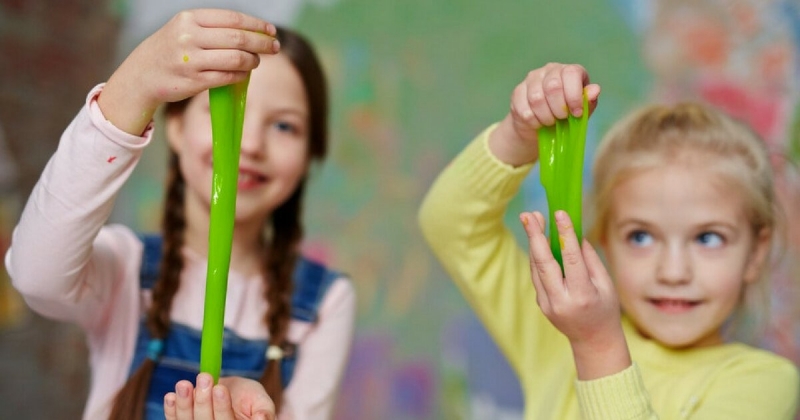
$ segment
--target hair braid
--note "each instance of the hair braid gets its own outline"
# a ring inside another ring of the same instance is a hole
[[[302,181],[289,200],[279,207],[273,213],[271,221],[272,234],[270,244],[265,248],[268,255],[265,260],[264,275],[266,286],[265,294],[268,304],[268,309],[264,319],[268,328],[270,345],[275,345],[284,348],[288,342],[287,336],[291,312],[291,300],[293,289],[292,277],[299,252],[299,245],[302,239],[303,231],[300,219],[302,208],[302,199],[305,181]],[[268,360],[261,381],[279,412],[282,403],[283,391],[280,364],[280,360]]]
[[[186,224],[184,206],[184,180],[180,172],[177,155],[172,153],[170,157],[168,185],[166,194],[162,226],[163,242],[163,252],[158,279],[153,288],[151,305],[147,312],[146,325],[152,338],[165,338],[169,330],[171,305],[180,283],[180,274],[183,268],[183,260],[181,252],[184,242],[184,233]],[[145,401],[151,378],[156,362],[146,357],[142,364],[131,376],[115,397],[110,420],[138,420],[143,417]]]

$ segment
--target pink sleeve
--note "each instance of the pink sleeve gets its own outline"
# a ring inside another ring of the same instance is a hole
[[[11,246],[5,257],[6,266],[13,283],[33,309],[46,316],[65,321],[77,322],[88,330],[97,326],[110,303],[115,284],[124,274],[125,266],[132,249],[138,242],[129,230],[109,230],[107,234],[99,235],[112,209],[116,196],[134,168],[152,135],[151,126],[141,138],[120,131],[104,118],[95,100],[104,85],[98,85],[90,93],[84,106],[62,135],[56,152],[50,159],[30,196],[12,236]]]
[[[285,405],[280,414],[280,420],[325,420],[331,418],[337,394],[349,356],[353,335],[356,303],[355,292],[351,283],[346,278],[339,278],[332,284],[321,305],[318,322],[308,333],[307,337],[302,343],[297,365],[291,382],[285,393]]]

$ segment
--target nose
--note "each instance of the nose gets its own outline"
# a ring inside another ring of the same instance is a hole
[[[668,244],[662,251],[659,257],[657,273],[658,281],[664,284],[673,285],[685,284],[691,281],[692,273],[690,249],[680,244]]]
[[[266,144],[265,131],[257,122],[251,121],[249,122],[245,117],[245,120],[242,131],[241,146],[240,154],[248,156],[262,158],[266,156]]]

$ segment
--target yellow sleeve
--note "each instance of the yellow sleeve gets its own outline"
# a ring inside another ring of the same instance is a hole
[[[633,363],[629,368],[615,374],[589,381],[576,381],[576,392],[583,420],[621,419],[642,420],[653,420],[658,419],[650,404],[649,396],[637,365]]]
[[[533,165],[514,168],[498,160],[489,152],[487,138],[495,126],[491,126],[472,141],[437,178],[424,200],[419,213],[419,223],[424,236],[435,254],[505,355],[511,365],[518,373],[524,383],[536,360],[549,361],[549,352],[569,352],[567,339],[553,327],[541,312],[536,302],[535,291],[531,282],[529,262],[510,230],[502,222],[508,205]]]

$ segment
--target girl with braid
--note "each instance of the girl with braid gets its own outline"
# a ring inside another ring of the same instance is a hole
[[[105,83],[91,89],[86,104],[61,137],[60,144],[33,191],[16,228],[5,261],[14,284],[32,308],[45,316],[78,324],[86,331],[93,377],[84,419],[202,419],[271,418],[273,404],[279,419],[329,419],[352,341],[355,306],[354,292],[349,279],[300,255],[302,199],[311,163],[323,160],[327,146],[327,91],[322,68],[311,46],[299,34],[233,11],[203,9],[181,12],[137,47]],[[250,73],[241,149],[234,232],[228,288],[220,385],[213,386],[210,374],[198,374],[207,260],[212,171],[212,140],[207,89],[240,81]],[[124,226],[106,223],[116,197],[153,135],[153,113],[165,104],[165,130],[170,148],[169,171],[161,235],[139,235]]]

